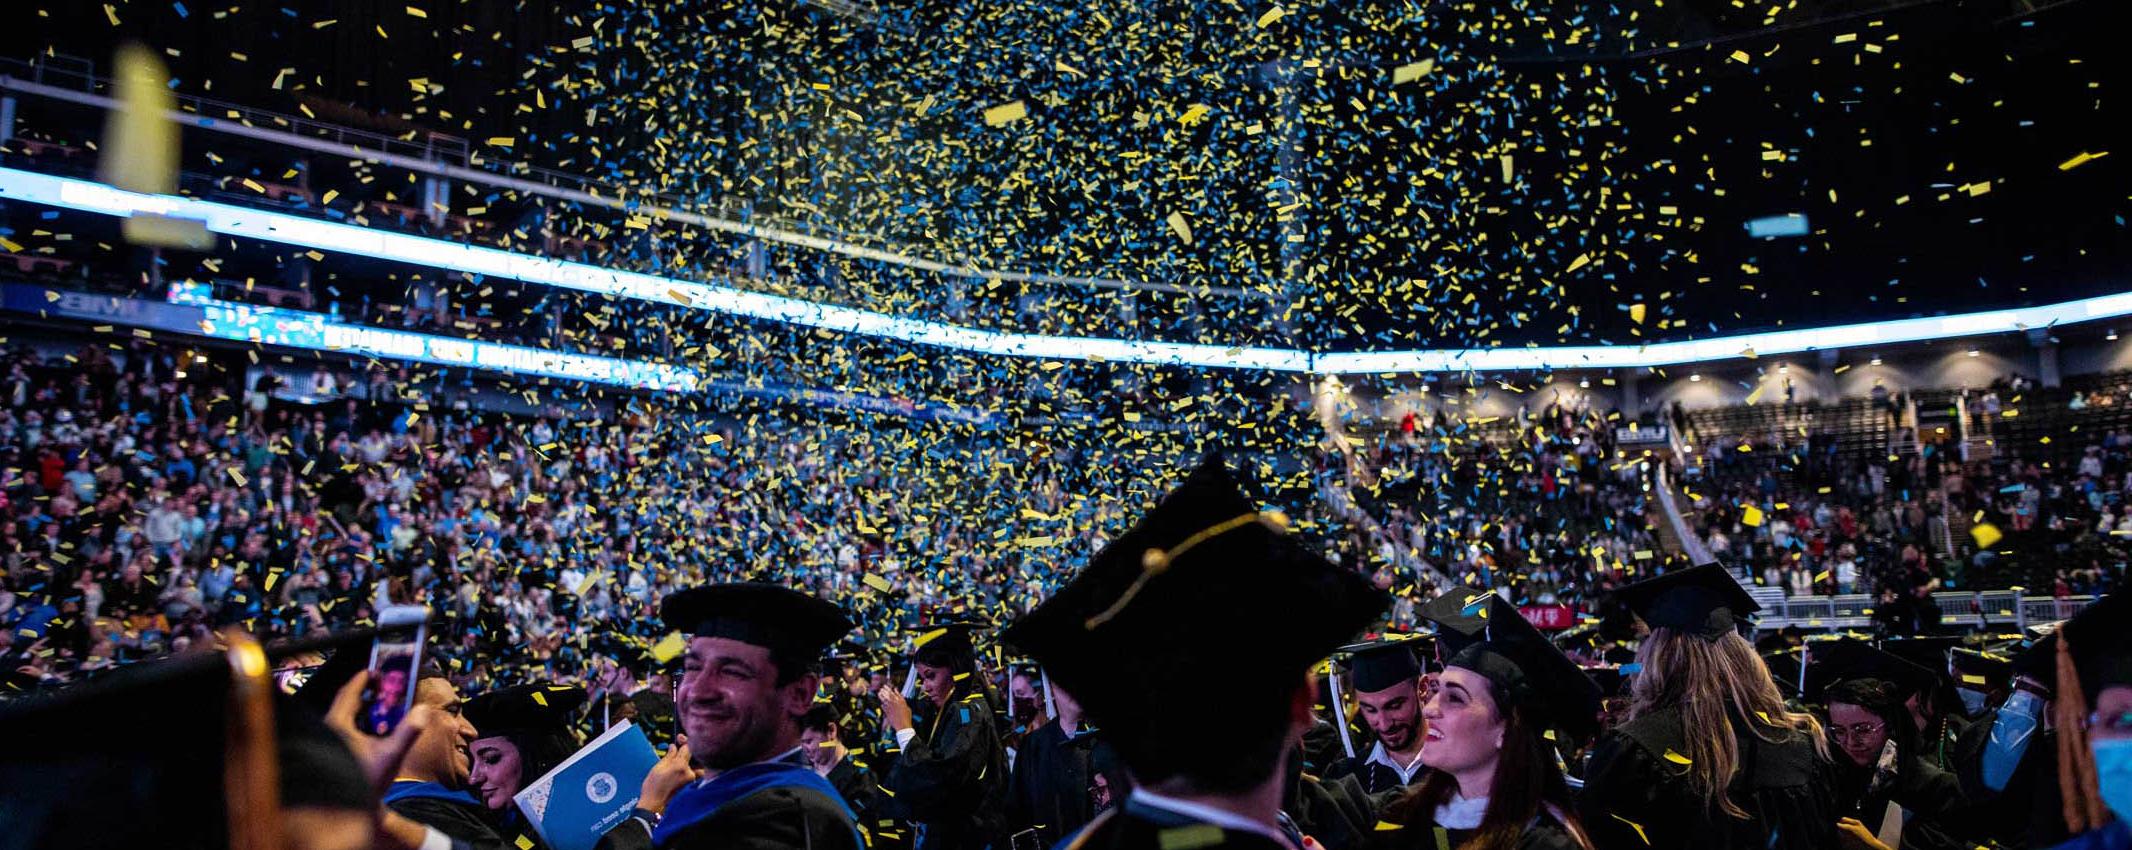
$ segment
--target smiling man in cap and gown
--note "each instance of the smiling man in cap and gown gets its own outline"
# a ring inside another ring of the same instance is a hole
[[[853,627],[836,605],[781,586],[759,583],[735,583],[692,588],[666,597],[660,611],[665,624],[689,633],[676,704],[691,756],[708,776],[685,785],[662,804],[653,787],[666,765],[654,769],[639,811],[603,837],[601,847],[624,848],[766,850],[857,850],[865,846],[852,810],[829,781],[815,771],[800,744],[801,720],[813,704],[819,682],[819,661],[824,649]]]

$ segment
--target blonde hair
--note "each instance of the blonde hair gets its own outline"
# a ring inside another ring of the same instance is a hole
[[[1739,768],[1738,744],[1733,731],[1736,720],[1763,741],[1774,743],[1808,740],[1822,761],[1831,758],[1821,723],[1810,714],[1788,710],[1765,663],[1741,635],[1729,632],[1715,641],[1665,628],[1654,628],[1638,650],[1637,660],[1643,667],[1634,680],[1629,716],[1630,720],[1665,708],[1679,707],[1687,750],[1685,773],[1691,787],[1731,817],[1746,818],[1749,814],[1731,799],[1726,790]]]
[[[2062,800],[2062,816],[2069,833],[2077,835],[2102,826],[2110,819],[2099,793],[2097,770],[2090,748],[2085,718],[2089,710],[2087,698],[2080,680],[2066,631],[2062,627],[2056,634],[2056,697],[2052,704],[2057,749],[2058,779]]]

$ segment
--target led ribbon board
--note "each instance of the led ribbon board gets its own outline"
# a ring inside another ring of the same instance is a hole
[[[705,383],[695,370],[659,363],[571,353],[346,324],[320,314],[256,306],[212,299],[203,283],[174,283],[168,302],[116,297],[15,283],[0,285],[0,306],[21,314],[52,314],[80,320],[120,324],[164,332],[319,351],[352,356],[367,356],[663,391],[694,391]]]
[[[1735,358],[1995,334],[2132,315],[2132,292],[2027,308],[1636,345],[1549,346],[1316,353],[1302,350],[1048,335],[985,330],[743,290],[735,287],[625,271],[177,196],[132,193],[91,181],[0,167],[0,198],[122,217],[144,213],[200,220],[216,233],[690,308],[773,322],[890,339],[987,355],[1338,374],[1626,368],[1650,367]]]

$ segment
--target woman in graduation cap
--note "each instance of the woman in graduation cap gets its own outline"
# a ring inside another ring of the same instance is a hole
[[[478,695],[465,703],[462,711],[479,735],[468,748],[471,756],[469,788],[497,818],[498,831],[517,838],[516,845],[527,850],[545,845],[520,814],[513,800],[516,794],[570,757],[582,744],[573,727],[575,711],[586,702],[587,692],[580,687],[545,684],[526,684]]]
[[[1826,706],[1830,737],[1838,752],[1834,759],[1840,830],[1858,840],[1869,834],[1883,844],[1916,850],[1965,850],[1983,843],[1965,836],[1972,829],[1957,778],[1928,759],[1926,741],[1911,707],[1920,693],[1934,685],[1934,672],[1858,639],[1808,643],[1805,699]]]
[[[1460,850],[1588,850],[1591,846],[1571,805],[1556,746],[1571,746],[1596,730],[1600,694],[1597,685],[1523,618],[1515,607],[1490,593],[1486,598],[1485,632],[1447,659],[1437,687],[1423,706],[1425,735],[1419,758],[1428,768],[1416,784],[1387,806],[1368,846],[1375,848],[1456,848]]]
[[[970,623],[944,623],[921,631],[913,661],[924,699],[916,712],[898,689],[886,685],[879,690],[885,724],[895,737],[900,751],[894,756],[883,784],[903,818],[919,827],[918,850],[980,849],[1000,840],[1004,830],[1009,777],[992,695],[978,671]]]
[[[1838,846],[1830,748],[1818,719],[1787,709],[1765,663],[1739,631],[1740,619],[1760,608],[1731,575],[1710,563],[1622,587],[1617,594],[1651,630],[1638,649],[1628,720],[1601,738],[1587,764],[1579,809],[1594,844],[1601,850],[1696,848],[1755,850],[1818,850]]]

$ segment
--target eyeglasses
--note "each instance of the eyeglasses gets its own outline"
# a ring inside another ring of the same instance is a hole
[[[1840,745],[1852,740],[1862,740],[1885,730],[1885,723],[1874,723],[1872,724],[1857,724],[1849,727],[1837,726],[1829,726],[1828,731],[1829,737],[1835,742]]]
[[[2106,716],[2098,712],[2090,715],[2087,719],[2087,727],[2090,731],[2097,730],[2104,730],[2115,734],[2126,735],[2132,735],[2132,711],[2126,711],[2113,715]]]

